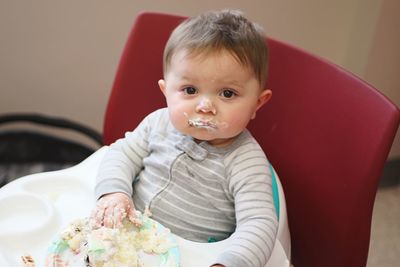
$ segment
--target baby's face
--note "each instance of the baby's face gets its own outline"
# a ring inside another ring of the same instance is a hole
[[[159,80],[159,85],[166,98],[171,121],[175,128],[185,134],[189,135],[198,140],[204,140],[215,146],[226,146],[239,134],[244,130],[251,119],[255,117],[256,112],[271,96],[271,90],[261,90],[259,83],[254,74],[250,69],[240,64],[229,52],[225,51],[193,56],[185,51],[179,51],[172,57],[169,68],[164,80]]]

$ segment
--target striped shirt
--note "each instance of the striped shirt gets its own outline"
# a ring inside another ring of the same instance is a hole
[[[208,239],[222,240],[232,235],[232,243],[217,259],[218,263],[228,266],[264,266],[270,257],[274,244],[278,225],[273,201],[269,163],[262,149],[248,131],[244,130],[229,147],[217,148],[206,142],[196,143],[192,137],[182,134],[171,125],[167,109],[160,109],[147,116],[134,131],[126,133],[125,137],[111,145],[101,164],[96,184],[96,197],[113,192],[123,192],[132,196],[136,209],[143,211],[147,205],[152,213],[152,218],[169,228],[174,233],[186,239],[206,243]]]

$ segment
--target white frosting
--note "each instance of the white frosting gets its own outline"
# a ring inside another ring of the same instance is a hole
[[[199,117],[189,117],[187,113],[185,112],[184,111],[184,115],[188,120],[188,125],[192,127],[201,129],[205,129],[208,131],[214,131],[226,128],[229,126],[226,122],[221,122],[215,119],[210,119]]]
[[[69,255],[75,257],[73,266],[81,267],[85,266],[85,259],[88,259],[91,267],[141,267],[160,266],[161,262],[161,254],[163,254],[176,245],[170,238],[171,233],[168,229],[159,227],[157,223],[146,216],[140,215],[143,226],[139,227],[126,219],[123,222],[123,226],[119,228],[111,228],[101,227],[96,229],[92,229],[88,219],[82,219],[72,222],[61,234],[61,238],[68,246],[70,250]],[[169,265],[168,266],[175,267],[175,265]]]

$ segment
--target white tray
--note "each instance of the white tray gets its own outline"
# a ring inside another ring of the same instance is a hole
[[[34,259],[37,267],[44,267],[47,248],[56,235],[67,225],[75,219],[89,216],[94,204],[94,180],[97,173],[98,166],[108,147],[103,147],[81,163],[71,168],[58,171],[40,173],[26,176],[18,179],[0,188],[0,267],[24,267],[21,256],[27,254],[31,255]],[[229,238],[223,241],[212,243],[198,243],[186,240],[177,236],[181,257],[181,267],[203,267],[208,266],[230,241]],[[287,224],[284,197],[281,202],[280,223],[278,237],[271,258],[266,266],[290,266],[290,239]],[[283,192],[279,193],[283,196]]]

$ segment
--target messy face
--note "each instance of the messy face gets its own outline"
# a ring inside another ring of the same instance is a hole
[[[247,67],[238,62],[230,53],[224,50],[205,54],[191,54],[184,50],[178,52],[172,57],[168,71],[165,75],[165,80],[160,80],[159,85],[166,98],[171,121],[175,128],[181,132],[191,136],[197,140],[207,141],[214,146],[226,146],[239,134],[245,129],[250,120],[254,118],[258,109],[270,99],[271,90],[261,90],[259,83],[253,72]]]

